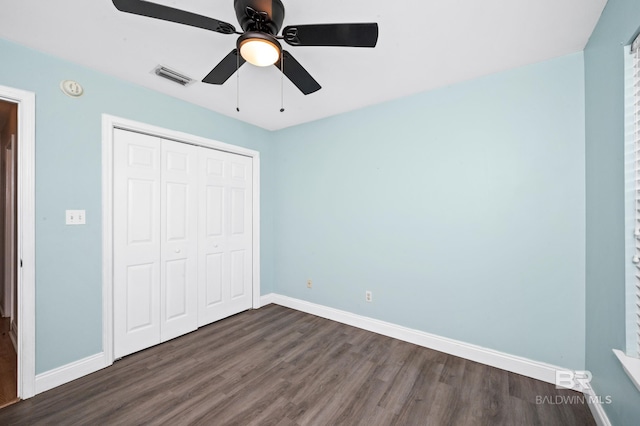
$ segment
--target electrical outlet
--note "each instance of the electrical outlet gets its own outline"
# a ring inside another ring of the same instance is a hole
[[[366,291],[365,294],[365,301],[368,302],[372,302],[372,292],[370,291]]]
[[[311,289],[313,284],[311,279],[308,279],[307,282],[307,288]]]

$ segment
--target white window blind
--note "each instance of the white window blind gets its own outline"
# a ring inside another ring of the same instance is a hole
[[[632,169],[633,181],[633,227],[630,231],[633,235],[633,254],[632,258],[633,268],[633,277],[626,287],[627,323],[627,352],[628,356],[640,357],[640,35],[631,45],[630,54],[631,58],[630,65],[627,69],[627,74],[631,77],[627,84],[630,90],[628,93],[633,106],[628,111],[627,117],[628,129],[627,134],[631,133],[631,139],[633,151],[633,165]]]

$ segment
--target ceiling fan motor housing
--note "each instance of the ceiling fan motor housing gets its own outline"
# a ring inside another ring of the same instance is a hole
[[[234,7],[238,21],[244,31],[259,31],[269,33],[276,36],[283,24],[285,12],[283,4],[280,0],[234,0]]]

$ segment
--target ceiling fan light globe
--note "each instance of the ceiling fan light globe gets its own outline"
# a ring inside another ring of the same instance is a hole
[[[241,55],[245,60],[253,65],[263,67],[273,65],[279,59],[281,51],[281,46],[275,38],[267,34],[259,32],[249,32],[242,35],[238,41],[238,47]]]
[[[245,60],[253,65],[259,66],[261,67],[273,65],[279,57],[279,49],[267,41],[256,39],[252,39],[243,43],[240,49],[240,53]]]

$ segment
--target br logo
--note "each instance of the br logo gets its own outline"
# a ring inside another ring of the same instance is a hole
[[[557,370],[556,369],[555,384],[557,389],[571,389],[581,391],[583,391],[591,389],[590,383],[592,379],[592,373],[588,371]]]

